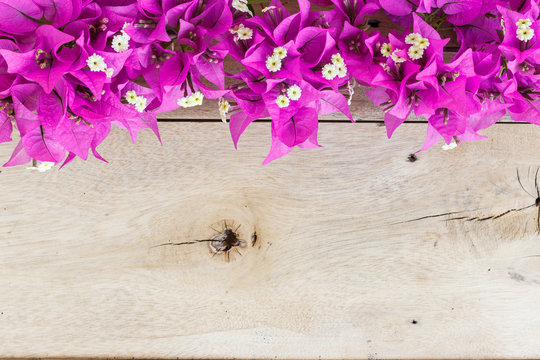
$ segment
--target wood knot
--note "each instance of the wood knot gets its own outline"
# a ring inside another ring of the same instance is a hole
[[[238,238],[238,234],[230,228],[226,228],[223,232],[216,235],[211,238],[210,245],[211,249],[216,253],[221,252],[227,252],[231,250],[234,246],[242,247],[246,247],[246,242]]]
[[[203,243],[207,243],[209,248],[214,255],[220,254],[224,254],[225,260],[230,261],[230,254],[231,250],[235,250],[239,255],[243,254],[237,249],[238,247],[243,248],[247,246],[247,241],[240,238],[238,230],[242,225],[235,226],[234,221],[230,220],[222,220],[220,227],[215,224],[210,225],[209,228],[213,230],[214,234],[212,237],[204,239],[196,239],[179,242],[168,242],[152,246],[152,248],[166,246],[193,245]],[[254,230],[251,240],[251,246],[254,247],[257,240],[257,235]]]

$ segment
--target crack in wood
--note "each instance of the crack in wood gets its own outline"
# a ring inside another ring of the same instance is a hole
[[[526,189],[521,180],[519,169],[516,169],[516,176],[519,184],[523,191],[533,198],[535,199],[534,203],[520,208],[513,208],[498,214],[484,217],[474,216],[459,216],[446,219],[446,222],[450,221],[463,220],[469,222],[475,221],[477,222],[481,222],[489,220],[496,220],[514,212],[519,212],[534,207],[538,207],[537,218],[537,232],[540,233],[540,186],[538,182],[538,176],[540,171],[540,167],[536,169],[534,177],[534,184],[536,191],[536,197]],[[392,225],[407,223],[433,218],[441,217],[455,214],[459,214],[472,211],[464,210],[466,211],[456,211],[430,215],[391,224]],[[528,172],[530,174],[530,166]]]
[[[241,225],[238,225],[234,230],[227,224],[226,220],[223,220],[224,224],[224,228],[221,232],[211,226],[209,227],[217,233],[212,238],[208,239],[193,240],[173,243],[173,242],[164,243],[152,246],[151,248],[154,248],[164,246],[175,246],[188,245],[206,242],[210,243],[209,245],[213,253],[212,257],[219,253],[223,253],[228,263],[230,259],[230,251],[234,249],[238,252],[239,255],[243,256],[237,248],[238,247],[247,247],[247,242],[239,238],[237,232]],[[256,242],[256,233],[254,233],[255,239]],[[251,244],[254,244],[253,239]]]

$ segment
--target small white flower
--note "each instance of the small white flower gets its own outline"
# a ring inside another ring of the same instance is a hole
[[[516,23],[516,25],[519,27],[517,28],[526,27],[530,27],[532,24],[531,20],[527,18],[528,19],[519,19]]]
[[[107,78],[111,78],[113,76],[114,70],[113,68],[107,68],[105,71]]]
[[[422,38],[422,37],[420,34],[416,33],[411,33],[405,37],[405,43],[411,45],[415,44],[416,41]]]
[[[189,96],[185,97],[184,97],[178,100],[178,105],[184,108],[192,107],[203,104],[202,103],[202,101],[204,97],[199,91]]]
[[[500,21],[501,26],[503,34],[504,36],[505,34],[505,23],[503,18],[501,18]]]
[[[422,38],[418,39],[414,42],[414,46],[418,47],[421,49],[426,49],[430,44],[429,40],[426,38],[420,37]]]
[[[332,55],[331,60],[332,64],[336,66],[340,65],[344,65],[344,60],[340,54],[338,53]]]
[[[266,13],[268,11],[272,9],[274,9],[277,7],[275,6],[269,6],[262,9],[263,14],[264,13]]]
[[[224,98],[220,98],[218,105],[219,105],[219,110],[220,116],[222,121],[226,123],[227,121],[227,115],[230,108],[230,105],[228,101],[223,99]]]
[[[324,65],[323,69],[322,70],[322,75],[325,79],[330,80],[334,79],[338,74],[338,71],[335,65],[329,63],[329,64]]]
[[[417,46],[411,46],[408,50],[408,56],[413,60],[417,60],[423,57],[424,51],[423,49]]]
[[[339,78],[343,78],[347,76],[347,68],[345,64],[340,64],[342,65],[334,65],[337,71],[337,75]]]
[[[119,53],[128,50],[129,46],[129,37],[126,33],[126,35],[122,34],[123,35],[117,35],[113,37],[112,41],[112,45],[111,45],[114,50]]]
[[[391,56],[392,60],[396,63],[401,63],[406,61],[406,59],[396,54],[396,53],[398,50],[396,49],[392,54]]]
[[[297,101],[301,96],[302,91],[300,87],[296,84],[291,86],[287,89],[287,96],[288,96],[290,100]]]
[[[381,47],[381,54],[385,57],[389,57],[392,53],[392,47],[390,43],[383,43]]]
[[[142,113],[145,109],[147,105],[147,100],[145,97],[141,96],[137,96],[135,104],[135,107],[137,111]]]
[[[184,107],[193,107],[197,105],[197,103],[193,96],[189,96],[185,98],[186,100],[186,106]]]
[[[37,165],[37,170],[40,172],[44,172],[49,170],[56,165],[55,164],[54,162],[49,162],[43,161],[45,162],[39,162],[38,167]]]
[[[103,57],[99,55],[94,53],[93,55],[89,56],[87,60],[87,64],[91,71],[95,72],[104,71],[108,68],[107,67]]]
[[[233,8],[239,11],[248,13],[251,15],[253,15],[249,8],[247,4],[247,0],[233,0],[232,5]]]
[[[177,102],[178,105],[184,108],[185,108],[189,107],[187,105],[187,97],[182,97],[184,98],[180,98]]]
[[[135,91],[133,90],[129,90],[131,91],[126,92],[125,99],[126,97],[126,100],[129,104],[134,105],[136,104],[137,95]]]
[[[290,102],[289,98],[283,95],[280,95],[276,100],[276,104],[281,108],[285,108],[289,106]]]
[[[195,105],[198,106],[198,105],[202,105],[204,97],[204,95],[199,91],[196,92],[191,95],[191,96]]]
[[[44,161],[43,162],[39,161],[37,164],[37,166],[28,167],[27,169],[32,170],[36,170],[40,172],[44,172],[50,170],[53,166],[54,168],[55,164],[54,162],[50,162]]]
[[[280,70],[281,68],[281,60],[278,56],[272,55],[274,56],[268,56],[266,62],[266,66],[268,70],[272,72],[276,72]]]
[[[247,40],[252,39],[253,35],[253,30],[247,27],[242,26],[242,27],[239,28],[236,33],[239,40]]]
[[[285,48],[281,47],[275,47],[273,51],[273,56],[275,56],[282,60],[287,56],[287,51]]]
[[[456,144],[455,140],[451,140],[453,141],[449,144],[444,144],[442,147],[443,150],[451,150],[457,147],[457,142]]]
[[[526,27],[520,27],[522,28],[518,28],[516,32],[517,38],[521,41],[527,41],[531,40],[534,36],[534,31],[532,28]]]

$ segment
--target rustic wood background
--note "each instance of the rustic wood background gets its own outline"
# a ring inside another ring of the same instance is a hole
[[[387,140],[381,112],[357,92],[354,106],[355,124],[333,115],[319,127],[321,149],[298,150],[266,166],[260,165],[270,147],[270,123],[257,121],[248,128],[235,151],[226,125],[217,120],[217,104],[207,101],[202,108],[166,114],[161,125],[162,147],[150,131],[143,131],[134,146],[125,131],[115,130],[99,149],[109,163],[76,161],[63,169],[40,173],[20,167],[0,169],[0,357],[305,358],[539,358],[540,354],[540,241],[535,176],[539,168],[540,129],[530,124],[501,123],[484,132],[490,140],[464,144],[450,152],[441,150],[442,142],[410,162],[407,156],[421,147],[427,127],[423,119],[412,119]],[[207,243],[155,247],[164,243],[208,239],[225,225],[236,227],[249,246],[229,252],[229,260],[223,254],[213,255]],[[1,144],[0,159],[8,159],[14,144]],[[257,243],[251,244],[252,233],[257,232]],[[524,188],[518,183],[517,170]]]

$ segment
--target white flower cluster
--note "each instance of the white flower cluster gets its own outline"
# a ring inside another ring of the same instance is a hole
[[[347,76],[347,68],[342,57],[339,53],[335,53],[337,54],[332,55],[331,62],[323,66],[322,71],[322,75],[325,79],[330,80],[334,79],[336,76],[342,78]]]
[[[125,97],[127,102],[132,105],[135,105],[135,107],[137,111],[142,113],[145,109],[147,105],[147,100],[146,98],[142,96],[138,96],[134,90],[127,91]]]
[[[249,13],[252,17],[253,15],[248,6],[248,1],[246,0],[233,0],[232,5],[233,8],[239,11]]]
[[[267,56],[266,64],[266,68],[270,71],[272,72],[276,72],[280,70],[282,65],[282,60],[286,58],[287,54],[287,50],[285,48],[281,47],[277,47],[273,49],[273,53],[271,56]]]
[[[387,57],[391,56],[392,52],[392,47],[390,43],[383,43],[381,46],[381,54],[385,57]]]
[[[121,31],[121,35],[115,35],[112,40],[112,45],[111,45],[114,50],[119,53],[128,50],[129,46],[129,44],[130,36],[124,31],[125,27],[129,25],[128,23],[125,23]]]
[[[179,99],[177,103],[180,106],[184,108],[192,107],[202,105],[204,97],[202,93],[203,92],[197,91],[189,96]]]
[[[424,50],[431,44],[428,39],[423,37],[417,33],[411,33],[405,37],[405,43],[413,46],[410,46],[407,52],[408,57],[413,60],[417,60],[422,58],[424,54]],[[385,57],[391,57],[395,63],[401,63],[407,60],[403,57],[398,55],[397,53],[400,49],[393,50],[391,43],[385,43],[381,45],[381,54]]]
[[[114,68],[108,68],[105,62],[103,57],[95,53],[87,58],[87,65],[92,72],[105,72],[106,76],[109,78],[111,78],[114,72]]]
[[[534,36],[534,29],[531,28],[532,23],[530,19],[519,19],[516,23],[517,26],[516,35],[519,40],[525,42],[531,40]]]
[[[232,34],[235,34],[235,39],[240,40],[249,40],[253,38],[253,30],[250,28],[246,27],[242,24],[240,24],[229,30]]]
[[[227,122],[227,115],[230,108],[230,105],[228,101],[222,98],[220,98],[218,103],[220,116],[222,121],[225,123]]]
[[[412,45],[408,50],[407,54],[412,60],[416,60],[420,59],[424,55],[424,51],[430,44],[428,38],[423,38],[420,34],[416,33],[410,33],[405,39],[406,44]]]
[[[115,35],[112,40],[112,44],[111,45],[114,51],[119,52],[123,52],[129,49],[129,40],[132,38],[122,30],[122,34],[118,35]]]
[[[287,95],[280,95],[276,100],[276,104],[281,108],[285,108],[289,106],[290,102],[290,100],[295,101],[299,100],[302,92],[300,87],[296,84],[291,86],[287,89]]]

